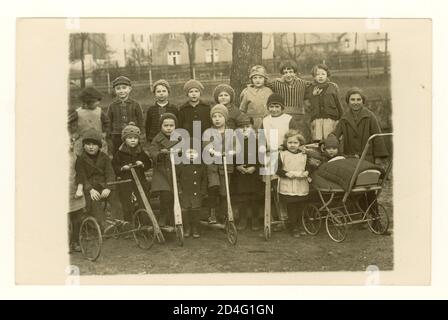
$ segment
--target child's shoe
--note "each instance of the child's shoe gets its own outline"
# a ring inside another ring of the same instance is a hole
[[[237,230],[240,231],[245,230],[247,226],[247,219],[244,217],[242,217],[239,222],[237,226]]]
[[[77,252],[81,252],[81,248],[79,244],[80,243],[74,242],[72,244],[71,242],[70,249],[70,253]]]
[[[184,237],[188,238],[189,237],[190,237],[191,232],[190,227],[185,227],[184,233]]]
[[[216,216],[215,209],[211,209],[210,215],[208,219],[209,224],[216,224],[217,222]]]

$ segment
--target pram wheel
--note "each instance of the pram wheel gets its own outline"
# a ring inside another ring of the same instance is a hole
[[[237,241],[237,230],[234,222],[233,221],[231,222],[227,221],[226,224],[226,232],[228,241],[233,245],[236,245]]]
[[[346,238],[347,230],[347,221],[346,217],[342,211],[338,209],[332,209],[330,214],[327,215],[326,222],[326,229],[329,236],[333,241],[338,242],[342,242]]]
[[[388,231],[389,223],[389,218],[386,210],[383,205],[379,204],[376,200],[368,207],[366,216],[368,220],[367,221],[369,228],[373,233],[381,235]]]
[[[184,237],[183,226],[181,225],[176,225],[176,227],[175,228],[177,241],[179,246],[183,246],[184,244]]]
[[[306,232],[311,235],[316,235],[320,231],[322,220],[319,210],[315,205],[311,204],[307,204],[303,210],[302,215],[302,224]]]
[[[152,221],[148,212],[144,209],[138,209],[133,216],[133,224],[134,228],[133,232],[134,238],[138,246],[143,249],[150,249],[154,243],[155,237],[155,230]]]
[[[269,226],[265,226],[264,231],[264,236],[266,241],[269,241],[271,237],[271,227]]]
[[[79,238],[79,242],[83,256],[87,259],[91,261],[95,261],[99,256],[101,251],[102,245],[102,239],[101,230],[95,218],[91,217],[86,217],[82,222],[80,228]]]

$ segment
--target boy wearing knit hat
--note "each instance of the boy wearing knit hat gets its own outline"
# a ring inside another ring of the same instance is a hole
[[[86,202],[86,208],[89,214],[95,217],[102,228],[106,227],[105,226],[106,215],[104,209],[104,201],[110,197],[114,186],[108,186],[108,183],[115,181],[115,175],[112,167],[110,158],[104,153],[100,151],[102,144],[102,137],[101,133],[94,129],[89,129],[84,134],[82,141],[84,150],[82,154],[77,158],[75,167],[78,183],[83,185],[83,189]]]
[[[92,87],[87,88],[83,89],[79,96],[79,100],[81,101],[82,105],[74,111],[70,113],[68,122],[70,135],[72,140],[74,143],[74,151],[77,156],[80,156],[83,150],[82,138],[87,131],[91,129],[94,129],[103,134],[101,151],[107,154],[107,145],[105,142],[105,138],[110,129],[110,121],[107,115],[101,110],[100,103],[103,95],[96,89]]]
[[[200,125],[201,131],[197,133],[202,135],[205,130],[211,127],[210,110],[210,105],[203,102],[200,98],[203,92],[204,86],[198,81],[193,79],[186,82],[184,86],[184,91],[189,100],[186,103],[180,107],[178,115],[178,127],[181,128],[186,129],[190,135],[190,137],[193,137],[193,128],[198,125]],[[199,139],[202,137],[195,137]]]
[[[149,107],[146,114],[146,123],[145,127],[146,131],[146,139],[149,144],[155,136],[160,130],[159,120],[161,115],[165,113],[170,113],[178,116],[178,109],[176,106],[169,102],[168,98],[170,93],[170,87],[169,82],[163,79],[160,79],[153,84],[153,92],[155,99],[154,104]]]
[[[120,180],[133,179],[129,165],[134,164],[140,165],[134,168],[145,191],[149,196],[149,186],[144,172],[150,170],[151,164],[149,157],[143,149],[140,143],[140,129],[132,122],[122,130],[121,137],[123,141],[115,155],[112,161],[112,165],[116,175]],[[143,205],[142,200],[138,191],[135,183],[118,184],[118,189],[122,208],[124,213],[124,220],[128,222],[132,222],[132,215],[135,209],[132,202],[132,192],[137,198],[141,208]]]
[[[170,156],[170,151],[179,141],[171,141],[171,136],[176,128],[178,120],[174,114],[166,113],[161,115],[160,120],[160,132],[153,138],[148,151],[153,164],[153,175],[151,183],[151,192],[158,195],[160,200],[160,215],[159,219],[162,226],[166,224],[173,224],[174,212],[174,201],[172,183],[172,174]]]
[[[224,84],[220,84],[214,89],[213,96],[216,103],[224,105],[228,110],[227,127],[231,129],[236,129],[237,127],[236,120],[241,113],[241,111],[234,105],[235,93],[234,89],[230,85]]]
[[[135,123],[142,131],[143,127],[143,114],[142,109],[139,103],[129,97],[132,87],[131,81],[128,77],[120,76],[113,80],[112,84],[117,98],[108,106],[107,114],[111,122],[111,126],[112,154],[116,153],[122,142],[121,137],[122,130],[131,122]]]
[[[211,208],[209,223],[217,223],[217,217],[220,222],[224,222],[224,216],[227,209],[226,195],[225,176],[224,168],[222,164],[211,163],[207,165],[209,204]],[[222,155],[226,143],[225,136],[226,125],[229,115],[228,109],[224,105],[218,104],[210,110],[210,115],[212,122],[212,128],[209,130],[216,130],[219,134],[221,138],[220,141],[213,141],[213,135],[209,141],[204,141],[205,145],[213,142],[214,148],[210,151],[212,156],[219,157]],[[230,174],[233,173],[233,164],[227,164],[227,170],[229,174],[229,180],[230,178]],[[218,218],[216,214],[216,209],[218,209]],[[215,148],[222,148],[219,150],[215,150]]]
[[[268,79],[266,71],[264,67],[260,65],[256,65],[251,68],[249,75],[250,83],[241,93],[240,98],[240,110],[247,115],[253,119],[254,123],[254,127],[257,131],[261,127],[263,118],[267,113],[266,109],[266,105],[268,97],[272,94],[272,90],[265,86]]]

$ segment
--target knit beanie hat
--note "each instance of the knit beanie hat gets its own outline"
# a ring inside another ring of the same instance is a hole
[[[122,136],[121,134],[122,141],[131,136],[135,136],[138,138],[140,138],[140,129],[136,126],[134,122],[129,122],[129,123],[122,131]]]
[[[263,66],[259,65],[256,65],[252,67],[250,71],[249,78],[250,79],[254,76],[256,75],[261,76],[267,79],[268,78],[267,75],[266,70]]]
[[[119,85],[124,85],[131,86],[131,80],[128,78],[124,76],[120,76],[118,77],[112,81],[112,85],[114,88]]]
[[[173,119],[175,123],[175,127],[177,127],[177,121],[178,121],[176,116],[174,114],[170,113],[163,113],[160,117],[159,126],[160,128],[162,124],[165,119]]]
[[[171,89],[169,84],[168,81],[164,80],[165,79],[160,79],[153,83],[153,87],[152,90],[154,94],[156,89],[156,88],[158,85],[162,85],[162,86],[166,87],[166,88],[169,93]]]
[[[95,144],[99,146],[101,149],[102,145],[102,137],[101,133],[96,130],[92,128],[90,129],[89,129],[84,133],[82,137],[82,141],[83,145],[84,145],[90,142]]]
[[[331,134],[323,141],[323,144],[324,148],[339,148],[339,142],[336,136],[335,136]]]
[[[275,93],[272,93],[268,98],[266,105],[267,107],[271,104],[276,103],[281,104],[281,105],[284,110],[284,103],[283,98],[279,95]]]
[[[364,105],[366,101],[366,98],[363,92],[360,88],[356,87],[351,87],[347,92],[345,98],[346,103],[348,104],[349,102],[350,96],[353,94],[360,94],[362,98]]]
[[[78,97],[82,103],[87,103],[93,102],[101,100],[103,95],[96,89],[93,87],[89,87],[82,90]]]
[[[219,103],[218,98],[219,94],[222,92],[227,92],[230,96],[230,103],[232,103],[234,101],[235,93],[234,89],[229,85],[225,84],[219,84],[214,90],[213,95],[216,103]]]
[[[248,116],[247,114],[243,113],[242,113],[236,118],[236,122],[238,127],[243,127],[245,125],[252,124],[253,126],[253,119]]]
[[[228,112],[227,107],[221,104],[217,104],[211,109],[210,114],[211,118],[213,115],[213,114],[218,113],[222,114],[226,120],[227,121],[229,114],[228,116]]]
[[[194,88],[198,89],[201,93],[202,94],[204,87],[201,82],[198,81],[194,79],[191,79],[185,83],[184,88],[183,88],[186,95],[188,95],[188,93],[190,90]]]

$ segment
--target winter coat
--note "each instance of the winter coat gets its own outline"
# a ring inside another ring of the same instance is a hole
[[[245,113],[250,117],[254,117],[258,118],[263,117],[267,114],[267,109],[266,105],[268,97],[272,94],[272,90],[267,87],[257,88],[252,85],[248,85],[242,92],[240,96],[241,101],[240,106],[240,110]]]
[[[358,119],[356,120],[351,110],[345,113],[340,120],[333,134],[338,138],[343,137],[343,149],[342,153],[348,155],[361,155],[369,137],[374,134],[381,133],[381,130],[378,121],[373,113],[363,106],[358,115]],[[383,138],[373,138],[373,143],[369,148],[365,160],[373,162],[375,158],[380,158],[387,157],[388,153]]]
[[[202,201],[203,197],[207,194],[207,167],[203,164],[183,164],[183,163],[176,166],[176,170],[178,186],[178,190],[180,195],[180,201],[182,208],[192,208],[194,209],[202,207]]]
[[[189,132],[191,138],[193,135],[193,121],[200,121],[201,125],[201,134],[207,129],[211,127],[212,125],[210,114],[210,109],[211,111],[210,105],[204,103],[204,102],[200,101],[200,103],[194,107],[188,101],[180,108],[178,116],[178,127],[185,129]]]
[[[155,104],[149,107],[146,114],[145,131],[146,129],[146,139],[150,142],[157,134],[160,130],[160,124],[161,108],[156,101]],[[174,105],[170,103],[163,107],[164,113],[171,113],[178,117],[178,108]]]
[[[115,189],[115,186],[108,186],[107,183],[115,181],[115,175],[112,166],[110,158],[104,153],[100,151],[99,152],[96,158],[92,158],[85,151],[77,158],[75,166],[77,177],[78,182],[84,185],[84,192],[87,193],[91,191],[89,190],[100,188],[106,188],[111,190]]]
[[[339,98],[339,87],[334,83],[328,81],[322,84],[314,82],[312,86],[308,87],[306,91],[305,98],[309,100],[311,105],[311,117],[310,121],[317,119],[328,119],[339,120],[341,117],[343,112]],[[319,95],[313,95],[313,90],[317,87],[323,90]]]
[[[121,169],[124,165],[133,164],[137,161],[141,161],[143,163],[143,167],[136,167],[134,168],[141,183],[145,187],[145,191],[148,184],[145,175],[145,171],[148,171],[151,167],[151,162],[149,156],[145,153],[140,145],[137,145],[133,150],[124,142],[119,148],[119,149],[114,156],[112,161],[112,165],[115,173],[117,177],[123,180],[128,179],[133,179],[132,174],[130,170],[122,171]]]
[[[179,142],[177,141],[170,141],[169,137],[165,135],[160,131],[154,138],[151,143],[149,149],[149,155],[152,160],[153,164],[153,175],[151,183],[151,192],[166,191],[172,191],[172,174],[170,156],[168,153],[160,153],[161,149],[167,149],[169,150]]]
[[[125,126],[129,124],[129,122],[133,122],[139,127],[142,132],[143,130],[143,114],[142,109],[139,103],[132,99],[128,98],[127,100],[123,101],[119,99],[114,100],[109,106],[107,111],[107,115],[111,122],[111,133],[114,134],[121,134],[121,133]]]
[[[260,160],[258,156],[258,144],[257,142],[254,148],[249,148],[249,141],[250,141],[248,137],[244,137],[243,144],[241,147],[241,152],[244,156],[244,160],[243,163],[238,162],[238,157],[236,157],[234,162],[236,166],[244,165],[247,168],[251,167],[255,167],[255,171],[251,174],[248,173],[244,174],[235,168],[233,175],[232,184],[231,191],[232,189],[232,194],[237,196],[241,195],[243,197],[237,197],[234,199],[244,200],[244,196],[252,195],[258,198],[263,197],[263,191],[264,193],[263,185],[259,170],[260,168]],[[256,143],[257,141],[255,133],[254,135]]]

